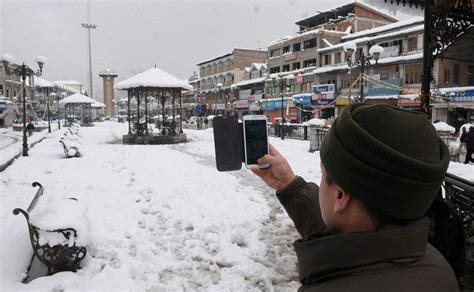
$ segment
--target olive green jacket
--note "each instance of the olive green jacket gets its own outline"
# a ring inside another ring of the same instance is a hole
[[[312,183],[306,183],[303,179],[298,177],[284,190],[277,194],[280,201],[303,238],[293,243],[297,255],[300,280],[302,284],[300,291],[394,291],[398,292],[405,291],[459,291],[457,281],[451,268],[442,255],[427,242],[430,220],[425,217],[417,220],[405,226],[385,226],[374,232],[368,232],[337,234],[330,234],[322,219],[319,204],[319,187]]]

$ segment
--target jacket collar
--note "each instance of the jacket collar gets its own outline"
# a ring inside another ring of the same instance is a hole
[[[406,226],[385,226],[381,229],[374,232],[352,233],[341,234],[322,236],[315,236],[305,239],[297,240],[294,245],[298,260],[300,280],[304,284],[311,282],[323,281],[333,277],[346,273],[352,269],[373,264],[399,260],[417,260],[424,256],[426,249],[430,221],[426,216],[413,222]]]

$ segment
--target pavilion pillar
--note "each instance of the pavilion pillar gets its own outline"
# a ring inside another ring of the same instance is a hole
[[[150,134],[148,132],[148,105],[147,107],[148,101],[147,94],[146,90],[143,90],[144,95],[145,107],[145,129],[146,135]]]
[[[180,108],[179,106],[180,112],[180,128],[179,133],[183,133],[182,124],[183,115],[182,100],[181,89],[178,89],[179,98]]]
[[[127,97],[128,101],[127,106],[127,111],[128,127],[128,135],[131,135],[131,129],[130,112],[130,106],[131,94],[131,90],[129,90],[131,89],[127,90]]]
[[[162,115],[162,134],[165,135],[166,133],[164,126],[165,122],[165,93],[163,90],[161,93]]]

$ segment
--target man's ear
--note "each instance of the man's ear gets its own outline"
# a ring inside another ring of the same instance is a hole
[[[336,199],[334,202],[333,212],[339,212],[345,210],[349,204],[351,198],[348,193],[344,192],[343,190],[338,187],[337,190],[338,191]]]

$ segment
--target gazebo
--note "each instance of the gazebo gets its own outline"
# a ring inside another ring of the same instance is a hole
[[[182,115],[182,104],[181,93],[183,90],[190,91],[194,88],[186,82],[183,81],[160,69],[155,67],[131,77],[116,84],[115,88],[121,90],[126,90],[128,98],[127,114],[128,116],[128,134],[123,136],[123,144],[169,144],[186,142],[186,135],[183,133],[181,117],[178,125],[176,121],[176,111],[178,106],[180,118]],[[161,105],[161,128],[159,133],[153,133],[153,129],[148,126],[150,118],[149,111],[150,109],[149,102],[154,99]],[[165,113],[165,103],[168,101],[171,108],[171,122],[167,121]],[[175,105],[178,99],[179,105]]]
[[[103,116],[103,110],[106,106],[105,104],[97,101],[95,101],[92,105],[91,103],[92,113],[92,117],[94,121],[102,121],[104,120],[100,118]]]
[[[77,93],[63,99],[59,103],[64,105],[65,111],[65,126],[72,122],[76,119],[76,110],[78,110],[81,117],[81,126],[93,126],[92,119],[92,109],[91,105],[97,102],[96,101],[86,96],[79,93]]]

